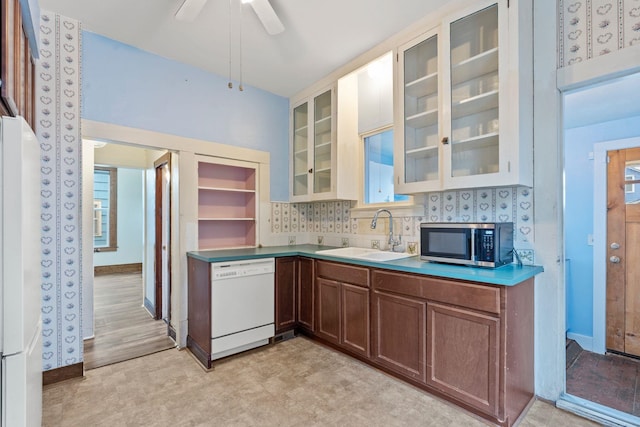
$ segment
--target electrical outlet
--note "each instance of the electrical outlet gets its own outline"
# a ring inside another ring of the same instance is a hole
[[[371,248],[374,249],[380,249],[380,241],[378,240],[371,240]]]
[[[288,239],[288,245],[291,246],[296,245],[296,236],[289,236]]]
[[[324,239],[324,237],[322,236],[317,236],[317,244],[319,245],[323,245]]]
[[[342,247],[349,247],[349,238],[342,238]]]

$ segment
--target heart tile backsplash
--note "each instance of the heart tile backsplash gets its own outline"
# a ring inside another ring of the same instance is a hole
[[[514,244],[525,263],[532,264],[534,259],[533,246],[533,214],[534,202],[532,189],[527,187],[510,187],[506,188],[487,188],[429,193],[425,197],[424,216],[394,218],[395,235],[399,229],[404,243],[416,245],[419,241],[420,222],[515,222]],[[356,246],[362,246],[355,237],[370,237],[365,246],[379,244],[379,234],[373,236],[369,227],[363,227],[359,220],[350,216],[350,209],[355,202],[343,201],[334,202],[290,203],[277,202],[271,203],[271,232],[275,234],[286,233],[304,233],[322,236],[332,236],[337,243],[325,243],[339,246],[344,244],[346,235],[352,236],[350,240],[345,240]],[[311,235],[306,241],[317,243]]]

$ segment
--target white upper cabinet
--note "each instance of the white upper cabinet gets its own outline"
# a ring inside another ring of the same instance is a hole
[[[441,157],[440,140],[441,106],[438,52],[439,37],[436,32],[432,31],[417,39],[411,41],[400,48],[398,54],[398,68],[396,97],[395,142],[394,162],[396,178],[396,192],[416,193],[440,189],[440,161]]]
[[[343,163],[347,161],[348,155],[346,142],[338,146],[336,137],[338,132],[336,89],[334,85],[306,99],[294,104],[291,113],[292,130],[291,135],[291,161],[290,168],[292,175],[290,193],[292,202],[300,202],[322,200],[348,199],[358,195],[351,180],[351,186],[344,186],[345,176],[353,174]],[[340,119],[345,121],[344,125],[357,126],[357,115],[346,114]]]
[[[445,19],[440,27],[400,47],[398,51],[396,75],[396,155],[398,160],[395,170],[398,192],[415,193],[447,189],[523,185],[532,186],[532,63],[531,2],[482,2]]]

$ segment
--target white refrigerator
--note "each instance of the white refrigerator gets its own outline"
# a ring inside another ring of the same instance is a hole
[[[31,128],[22,118],[2,117],[0,123],[0,222],[1,229],[0,258],[1,292],[0,315],[1,393],[1,427],[40,426],[42,417],[42,369],[40,260],[41,256],[40,237],[40,150],[38,142]]]

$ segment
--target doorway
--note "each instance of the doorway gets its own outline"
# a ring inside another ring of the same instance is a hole
[[[163,168],[169,161],[155,165],[153,159],[171,157],[167,153],[114,143],[99,142],[94,150],[93,162],[95,166],[93,180],[84,180],[93,182],[94,211],[93,215],[94,245],[93,309],[94,333],[92,339],[84,341],[84,366],[87,370],[175,347],[175,343],[169,336],[169,320],[168,287],[156,292],[156,265],[160,266],[153,257],[148,257],[148,248],[156,246],[156,228],[166,231],[168,227],[162,227],[162,220],[166,215],[160,215],[160,222],[156,213],[157,165],[162,173],[159,206],[163,206],[162,200],[170,200],[170,174]],[[165,250],[169,251],[169,241],[164,239]]]
[[[596,408],[598,414],[609,414],[619,420],[640,421],[640,404],[635,402],[636,388],[640,381],[640,361],[630,356],[623,345],[614,345],[612,339],[617,335],[624,336],[626,317],[633,318],[636,308],[630,305],[630,312],[612,313],[614,307],[625,306],[626,295],[623,281],[619,278],[607,277],[607,273],[619,275],[621,255],[625,248],[619,237],[611,241],[613,222],[607,232],[607,211],[618,217],[615,222],[619,227],[619,209],[624,219],[624,202],[607,200],[607,181],[613,194],[617,186],[620,190],[616,197],[625,199],[624,168],[615,185],[607,175],[607,171],[614,175],[612,163],[617,163],[615,151],[640,145],[640,128],[640,109],[635,106],[627,108],[628,100],[640,95],[640,74],[609,81],[564,94],[564,151],[565,189],[564,214],[565,234],[567,363],[566,390],[568,394],[577,397],[580,405]],[[613,282],[622,283],[616,290]]]

